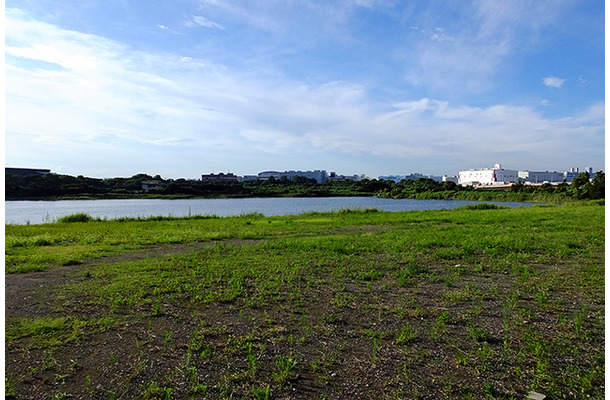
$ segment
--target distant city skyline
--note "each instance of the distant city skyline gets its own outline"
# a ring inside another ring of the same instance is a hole
[[[596,170],[591,167],[573,167],[556,170],[542,169],[538,170],[506,168],[499,163],[492,166],[478,167],[461,169],[454,174],[449,173],[441,174],[430,174],[420,171],[370,176],[366,174],[345,174],[335,171],[329,171],[325,169],[291,170],[270,169],[268,170],[243,174],[236,174],[230,171],[208,171],[193,177],[188,176],[169,177],[142,171],[138,174],[144,174],[166,180],[178,179],[201,180],[199,179],[217,180],[225,178],[240,180],[267,179],[272,176],[279,180],[283,175],[289,178],[295,176],[300,176],[308,178],[314,178],[320,183],[327,179],[377,179],[392,180],[397,182],[403,179],[410,179],[429,178],[437,181],[452,180],[457,179],[461,171],[475,170],[508,169],[529,175],[526,173],[541,174],[559,174],[563,177],[570,176],[569,181],[583,172],[588,172],[592,178],[597,171],[604,171],[604,169]],[[4,171],[20,175],[40,173],[59,173],[48,169],[40,169],[36,168],[7,166]],[[126,176],[120,175],[103,178],[129,178],[137,174]],[[73,176],[84,175],[80,174],[65,174]],[[86,176],[91,179],[97,177]]]
[[[523,0],[500,2],[495,0],[400,2],[379,0],[246,2],[237,0],[187,0],[179,2],[38,1],[6,0],[5,5],[5,167],[48,168],[57,173],[102,178],[125,177],[143,173],[165,177],[195,179],[203,173],[224,172],[245,175],[267,170],[304,170],[323,169],[345,175],[363,174],[372,178],[395,174],[457,175],[458,170],[491,167],[497,162],[514,169],[562,171],[574,167],[605,170],[605,4],[595,0]]]

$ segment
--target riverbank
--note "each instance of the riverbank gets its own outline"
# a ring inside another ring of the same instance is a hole
[[[532,390],[552,398],[604,398],[604,207],[597,204],[503,209],[426,211],[389,213],[371,209],[270,217],[254,214],[225,218],[203,217],[61,223],[6,227],[6,394],[14,398],[67,397],[116,398],[346,398],[523,398]]]

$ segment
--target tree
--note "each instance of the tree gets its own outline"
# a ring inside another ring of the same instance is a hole
[[[458,185],[455,182],[451,181],[443,181],[441,185],[442,189],[447,191],[456,190]]]
[[[602,171],[598,171],[595,175],[591,182],[590,197],[592,199],[600,199],[605,198],[605,173]]]
[[[576,178],[574,178],[571,184],[573,187],[577,189],[589,182],[590,178],[589,174],[588,172],[584,172],[579,174]]]
[[[573,179],[570,185],[569,192],[572,197],[579,199],[583,199],[587,198],[590,187],[589,179],[590,179],[588,172],[583,172]]]

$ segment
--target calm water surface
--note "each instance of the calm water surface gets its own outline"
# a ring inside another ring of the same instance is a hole
[[[183,199],[175,200],[157,199],[81,200],[43,201],[5,201],[5,223],[10,224],[37,224],[53,222],[61,217],[77,213],[85,213],[95,217],[110,219],[125,217],[174,216],[176,217],[194,215],[232,216],[256,212],[269,216],[295,215],[313,211],[323,212],[344,209],[355,209],[376,208],[381,210],[394,212],[401,211],[450,209],[480,202],[475,201],[443,200],[388,199],[369,197],[333,197],[329,198],[256,198],[234,199]],[[486,202],[511,207],[530,206],[535,203],[509,202]]]

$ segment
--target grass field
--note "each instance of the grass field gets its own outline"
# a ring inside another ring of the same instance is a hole
[[[531,390],[553,399],[604,399],[604,205],[599,202],[558,206],[389,213],[372,210],[347,210],[282,217],[267,217],[255,214],[226,218],[202,217],[77,222],[5,227],[6,314],[5,339],[5,391],[7,398],[183,399],[524,399]]]

